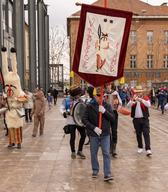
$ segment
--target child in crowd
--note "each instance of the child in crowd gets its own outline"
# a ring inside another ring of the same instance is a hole
[[[51,110],[52,104],[52,98],[53,100],[51,93],[48,93],[47,96],[47,98],[49,110]]]

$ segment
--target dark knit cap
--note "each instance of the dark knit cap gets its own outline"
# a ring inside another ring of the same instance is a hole
[[[93,95],[94,87],[90,86],[87,88],[87,93],[88,93],[90,98],[93,98]]]

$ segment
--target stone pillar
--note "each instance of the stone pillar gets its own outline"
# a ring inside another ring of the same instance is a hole
[[[50,82],[49,73],[49,15],[46,15],[45,18],[45,46],[46,60],[45,70],[46,74],[46,91],[45,89],[46,93],[49,88],[50,84],[49,80]]]
[[[13,3],[14,19],[13,30],[14,28],[15,45],[17,57],[18,69],[18,74],[20,77],[22,89],[24,87],[25,69],[24,51],[25,49],[24,45],[25,37],[25,27],[24,10],[24,1],[22,0],[14,0]]]
[[[34,90],[37,86],[37,70],[36,53],[36,0],[29,0],[28,3],[28,11],[29,29],[29,87],[30,91],[34,91]]]

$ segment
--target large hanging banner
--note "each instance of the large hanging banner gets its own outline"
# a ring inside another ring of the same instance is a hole
[[[130,12],[100,7],[82,4],[79,27],[74,57],[72,70],[89,83],[96,87],[120,78],[123,76],[125,58],[132,17],[132,13]]]

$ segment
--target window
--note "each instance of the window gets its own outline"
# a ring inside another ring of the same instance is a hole
[[[153,44],[153,31],[147,31],[147,43],[149,44]]]
[[[161,77],[161,73],[159,72],[160,71],[156,72],[156,78],[160,78]]]
[[[168,31],[164,31],[164,40],[165,44],[168,44]]]
[[[132,44],[136,43],[137,36],[136,31],[130,31],[130,41]]]
[[[147,55],[147,68],[153,68],[153,55]]]
[[[164,58],[164,68],[168,68],[168,55],[165,55]]]
[[[130,68],[136,68],[136,55],[131,55],[130,58]]]
[[[130,82],[130,86],[133,87],[135,87],[137,85],[137,81],[135,80],[131,80]]]

